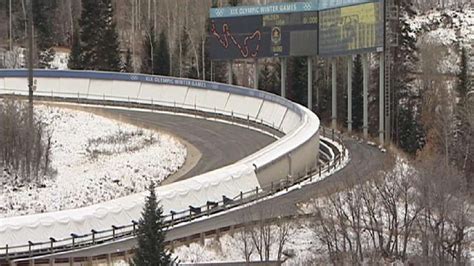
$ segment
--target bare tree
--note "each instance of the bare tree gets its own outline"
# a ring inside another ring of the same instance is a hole
[[[277,234],[276,241],[278,249],[277,250],[277,261],[281,261],[284,249],[290,237],[293,233],[293,230],[289,221],[284,218],[280,217],[278,217],[276,222],[275,225],[277,229]]]
[[[4,99],[0,104],[0,166],[7,170],[12,178],[11,180],[6,180],[6,182],[15,185],[19,182],[20,183],[40,182],[45,173],[49,173],[51,145],[51,139],[49,133],[46,133],[45,125],[35,116],[33,123],[32,132],[33,133],[29,134],[30,127],[27,123],[28,107],[24,104],[11,99]],[[28,140],[32,144],[30,149],[25,144]]]
[[[439,162],[441,158],[439,155],[434,155],[419,162],[419,173],[417,183],[417,189],[420,193],[416,203],[422,208],[421,216],[417,223],[417,227],[422,236],[422,254],[423,260],[436,264],[459,263],[464,263],[466,259],[464,252],[466,245],[465,241],[466,229],[473,224],[470,214],[470,205],[468,201],[468,194],[464,180],[458,171],[453,167]]]
[[[241,252],[241,253],[244,257],[245,261],[247,262],[251,261],[251,257],[254,251],[255,251],[255,247],[252,240],[252,228],[251,224],[246,222],[236,235],[235,239],[237,242],[237,247]]]

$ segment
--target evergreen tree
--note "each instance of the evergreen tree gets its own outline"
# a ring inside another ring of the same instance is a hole
[[[96,70],[99,65],[99,58],[100,56],[98,48],[99,44],[104,36],[105,30],[104,14],[106,6],[103,0],[82,0],[82,8],[81,17],[79,21],[80,28],[81,54],[81,65],[83,69],[92,70]]]
[[[122,65],[122,67],[121,71],[124,72],[128,73],[132,73],[134,72],[133,65],[132,54],[130,48],[128,48],[126,52],[125,59]]]
[[[280,65],[278,64],[272,64],[269,62],[265,62],[260,68],[259,82],[259,86],[261,90],[269,92],[278,95],[280,94],[280,82],[279,71]]]
[[[157,70],[156,74],[160,75],[169,76],[170,72],[170,59],[169,54],[168,43],[166,34],[165,34],[163,30],[160,34],[159,39],[158,49],[157,60]]]
[[[456,107],[456,117],[455,132],[454,136],[455,140],[455,152],[452,153],[452,161],[462,173],[464,173],[467,183],[470,187],[474,185],[474,127],[473,120],[474,110],[473,103],[474,96],[468,96],[468,93],[472,90],[470,78],[469,76],[468,53],[464,47],[461,52],[461,63],[456,90],[458,98],[458,103]]]
[[[241,5],[241,2],[243,1],[239,0],[229,0],[229,5],[232,6],[237,6]]]
[[[421,107],[421,92],[413,87],[414,76],[411,74],[415,72],[418,59],[416,51],[416,35],[412,34],[409,21],[416,13],[413,8],[412,0],[398,0],[397,3],[399,5],[401,17],[400,19],[399,40],[399,46],[395,49],[392,73],[393,81],[393,106],[392,111],[394,114],[394,120],[395,124],[392,128],[392,133],[395,136],[394,141],[405,151],[413,154],[424,146],[424,132],[419,118]]]
[[[468,57],[468,53],[465,47],[463,47],[461,51],[461,62],[460,71],[457,76],[458,80],[456,88],[456,90],[458,94],[459,99],[459,103],[460,105],[464,105],[467,99],[466,99],[467,94],[471,88],[470,80],[469,75]]]
[[[68,61],[68,68],[71,69],[83,69],[82,61],[81,56],[81,48],[80,43],[79,30],[75,26],[74,29],[72,40],[72,46]]]
[[[424,142],[424,132],[422,127],[419,122],[419,116],[413,105],[402,105],[399,110],[399,114],[398,129],[399,141],[398,145],[406,152],[413,155],[414,154],[421,149]]]
[[[301,104],[306,106],[307,100],[307,61],[305,57],[293,57],[288,60],[288,79],[287,77],[288,82],[287,91],[288,98],[293,101]]]
[[[363,71],[361,57],[359,54],[355,58],[353,65],[354,65],[353,69],[352,92],[352,125],[355,130],[362,130],[363,124]]]
[[[149,31],[145,36],[143,43],[143,52],[141,69],[140,73],[151,74],[158,74],[158,67],[159,63],[158,58],[158,52],[159,48],[156,41],[156,37],[152,26]]]
[[[54,13],[57,6],[56,0],[34,0],[32,1],[34,13],[33,20],[35,30],[36,40],[37,45],[38,67],[43,68],[50,68],[50,63],[54,58],[55,51],[51,48],[54,46],[54,39],[53,24],[52,19],[50,14]]]
[[[149,187],[149,195],[146,199],[146,202],[142,214],[142,216],[138,224],[138,233],[137,238],[138,246],[135,253],[134,261],[134,265],[138,266],[161,265],[169,265],[171,261],[169,252],[165,249],[165,245],[164,243],[166,234],[164,230],[163,210],[156,198],[155,190],[155,186],[152,181]]]
[[[98,70],[109,71],[120,71],[121,67],[120,51],[117,31],[116,30],[116,24],[114,20],[114,12],[111,0],[101,0],[104,2],[104,6],[103,17],[101,21],[104,23],[104,35],[100,39],[98,45],[98,51],[100,56],[101,62],[97,68]]]

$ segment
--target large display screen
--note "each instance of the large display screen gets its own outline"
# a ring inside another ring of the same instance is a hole
[[[322,4],[327,2],[309,2],[281,3],[269,6],[223,8],[219,9],[211,9],[211,27],[209,35],[209,50],[211,59],[218,60],[260,58],[269,57],[306,56],[320,55],[325,56],[337,56],[367,52],[377,51],[383,48],[383,2],[379,0],[341,0],[341,5],[332,5],[327,9],[321,9]],[[315,3],[319,3],[316,8]]]
[[[237,59],[291,56],[308,56],[317,54],[318,22],[318,14],[315,10],[314,12],[287,13],[285,14],[271,14],[241,17],[237,17],[215,18],[211,20],[210,45],[210,55],[211,59]]]
[[[383,8],[382,3],[378,2],[363,4],[320,11],[319,17],[320,21],[319,36],[319,55],[341,55],[373,50],[383,45]]]

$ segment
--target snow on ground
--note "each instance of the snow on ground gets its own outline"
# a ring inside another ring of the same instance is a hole
[[[244,247],[240,233],[236,231],[233,236],[229,234],[223,235],[219,238],[206,239],[204,245],[196,243],[192,243],[188,246],[181,246],[176,248],[173,252],[173,257],[178,257],[178,260],[184,263],[212,262],[235,261],[245,261],[245,257],[241,247]],[[318,253],[324,253],[323,248],[320,243],[316,238],[309,222],[300,223],[295,221],[290,223],[290,237],[284,249],[284,253],[291,254],[289,258],[283,255],[282,259],[286,258],[285,265],[306,265],[310,262],[314,261]],[[276,261],[278,245],[274,243],[271,248],[270,258]],[[259,257],[255,249],[251,256],[251,261],[259,261]],[[272,231],[276,233],[278,229],[275,225]]]
[[[412,36],[417,36],[418,40],[428,43],[442,45],[448,49],[444,54],[437,55],[442,57],[441,63],[439,67],[439,72],[453,74],[458,72],[460,63],[459,46],[471,49],[471,53],[474,53],[473,47],[474,41],[474,8],[470,7],[463,10],[436,10],[430,11],[425,14],[419,14],[409,21]]]
[[[290,221],[290,228],[289,239],[283,250],[288,255],[281,258],[287,261],[282,265],[326,265],[331,263],[327,259],[327,249],[318,237],[318,232],[309,218],[300,217]],[[183,263],[215,262],[236,261],[245,261],[245,257],[242,251],[244,244],[242,240],[242,236],[237,229],[233,236],[229,234],[225,234],[218,238],[206,239],[203,245],[196,243],[192,243],[187,246],[181,246],[173,250],[173,257],[177,257]],[[398,158],[393,173],[402,176],[407,175],[409,171],[413,170],[404,159]],[[325,204],[319,201],[315,202],[310,201],[298,204],[301,215],[314,213],[315,204]],[[419,253],[420,245],[414,242],[410,242],[409,247],[410,253]],[[270,258],[275,261],[277,257],[276,253],[278,248],[275,243],[271,248]],[[251,257],[251,261],[259,261],[258,252],[254,250]],[[278,238],[278,227],[272,225],[272,235]],[[471,244],[470,251],[470,263],[474,262],[474,252]],[[473,228],[469,228],[467,239],[472,239]],[[396,261],[391,265],[403,265],[401,261]],[[366,238],[365,243],[370,242]],[[379,264],[385,264],[382,260]],[[398,212],[403,213],[403,209]]]
[[[98,116],[90,113],[53,107],[38,106],[35,110],[43,119],[52,133],[52,167],[58,172],[54,177],[46,179],[40,183],[27,186],[18,186],[6,172],[0,173],[0,217],[4,217],[61,210],[82,207],[139,192],[144,191],[150,180],[160,181],[177,171],[184,164],[187,153],[186,148],[174,138],[168,135],[149,130],[141,129],[134,126]]]

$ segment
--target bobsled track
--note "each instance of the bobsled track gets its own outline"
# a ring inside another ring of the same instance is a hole
[[[167,131],[190,144],[201,153],[200,159],[190,170],[156,189],[163,208],[168,229],[166,240],[170,247],[233,229],[243,223],[243,219],[263,219],[250,209],[260,208],[271,209],[264,218],[296,215],[296,202],[308,199],[315,195],[333,190],[335,185],[345,183],[348,173],[356,172],[361,178],[381,166],[383,157],[377,149],[351,140],[342,141],[337,133],[320,127],[319,119],[313,112],[284,98],[263,92],[225,84],[194,80],[143,75],[84,71],[57,71],[39,70],[34,73],[36,86],[35,95],[36,100],[72,105],[137,124]],[[0,265],[59,264],[70,265],[87,261],[100,261],[110,263],[116,258],[126,258],[132,254],[135,243],[137,221],[140,217],[146,193],[141,193],[78,209],[16,217],[0,218]],[[0,75],[0,96],[15,95],[22,97],[28,95],[25,70],[1,70]]]

